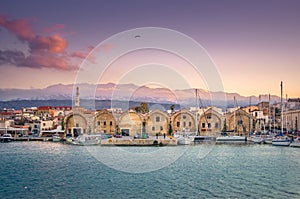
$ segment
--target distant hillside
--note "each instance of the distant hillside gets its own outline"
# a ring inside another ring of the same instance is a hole
[[[0,109],[4,109],[5,108],[9,109],[13,108],[14,109],[21,109],[24,107],[29,107],[50,106],[72,106],[72,100],[14,100],[10,101],[0,101]],[[138,106],[140,105],[140,102],[132,101],[128,102],[122,101],[114,101],[112,104],[111,100],[95,100],[97,101],[89,100],[81,100],[81,106],[89,110],[89,109],[94,110],[94,109],[99,110],[107,109],[112,108],[121,108],[124,110],[126,110],[131,107]],[[158,108],[162,110],[169,110],[172,104],[160,103],[159,104],[150,102],[148,104],[150,110],[154,110],[154,109]],[[178,109],[183,108],[178,104],[173,104],[175,105],[175,109]]]
[[[122,84],[118,85],[112,83],[102,84],[97,85],[91,84],[81,84],[77,85],[80,90],[80,99],[90,100],[85,105],[83,100],[83,106],[89,107],[94,100],[103,102],[113,100],[113,102],[121,101],[122,102],[144,102],[164,104],[178,104],[189,107],[196,106],[195,93],[195,89],[171,90],[164,88],[152,88],[145,86],[139,86],[132,84]],[[62,84],[56,84],[43,89],[0,89],[0,95],[1,107],[24,107],[30,104],[30,106],[51,105],[71,105],[71,102],[75,88],[73,84],[64,85]],[[202,89],[197,89],[202,103],[198,106],[216,106],[222,108],[233,106],[233,98],[236,98],[238,106],[244,106],[249,105],[250,96],[242,96],[237,93],[212,92]],[[255,96],[251,96],[251,104],[257,104],[259,101],[259,97]],[[279,102],[280,100],[278,96],[272,95],[271,98],[271,102]],[[261,100],[268,101],[268,95],[261,95]],[[101,104],[97,104],[97,107],[101,107]]]

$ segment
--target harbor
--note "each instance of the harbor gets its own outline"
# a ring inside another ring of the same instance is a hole
[[[170,147],[120,147],[100,146],[74,147],[64,144],[49,142],[13,142],[0,144],[1,161],[2,165],[10,165],[10,172],[6,169],[0,169],[1,183],[6,185],[0,189],[0,195],[12,198],[45,198],[49,197],[58,198],[68,197],[73,198],[112,198],[124,196],[135,198],[183,198],[192,195],[198,198],[221,198],[225,196],[229,198],[300,198],[299,183],[300,174],[298,170],[300,150],[289,147],[273,147],[269,145],[210,145],[197,145]],[[166,164],[162,167],[156,166],[164,161],[164,150],[168,150],[174,156],[179,149],[183,153],[171,164]],[[113,164],[115,160],[110,156],[116,152],[121,157],[120,164]],[[149,168],[159,168],[151,172],[145,172]],[[104,160],[98,157],[102,153],[106,155]],[[146,156],[155,152],[156,157]],[[109,161],[110,165],[102,162]]]

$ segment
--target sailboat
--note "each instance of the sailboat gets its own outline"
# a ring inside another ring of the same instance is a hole
[[[290,141],[289,137],[285,136],[283,136],[283,106],[282,99],[283,87],[283,83],[282,80],[280,85],[281,87],[281,105],[280,103],[281,107],[281,134],[275,136],[275,137],[272,141],[272,145],[275,146],[288,146],[290,145]]]
[[[198,95],[198,91],[197,89],[195,90],[196,96],[197,111],[196,114],[196,134],[193,138],[193,143],[196,144],[201,144],[203,143],[208,144],[212,143],[215,139],[214,137],[210,136],[199,135],[199,124],[198,117],[199,103],[201,106],[199,107],[203,107],[203,105],[200,96]],[[206,121],[207,126],[208,125],[208,121],[204,110],[202,109],[203,110],[203,114]],[[200,118],[199,119],[200,121]]]
[[[232,144],[242,144],[247,142],[247,138],[244,136],[237,135],[232,135],[234,136],[221,136],[216,138],[216,143],[223,144],[227,144],[225,143]],[[234,134],[236,133],[236,110],[234,110]],[[234,96],[234,106],[236,109],[236,100]],[[244,125],[243,128],[244,130]]]

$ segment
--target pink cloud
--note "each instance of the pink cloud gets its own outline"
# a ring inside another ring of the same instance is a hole
[[[40,50],[45,50],[54,53],[63,53],[67,47],[67,41],[58,35],[50,35],[52,36],[45,37],[37,36],[30,44],[31,49]]]
[[[11,64],[22,67],[43,68],[53,68],[63,70],[73,70],[77,68],[73,65],[71,59],[76,58],[84,59],[88,53],[78,51],[69,53],[66,50],[68,46],[67,40],[57,34],[51,34],[48,36],[38,35],[34,33],[31,27],[28,19],[18,19],[10,20],[7,16],[0,15],[0,26],[2,26],[17,37],[21,41],[27,43],[29,48],[29,55],[25,56],[24,52],[16,50],[0,50],[0,64]],[[59,30],[64,28],[64,24],[58,24],[52,27],[44,29],[46,31],[50,31]]]
[[[30,28],[28,19],[9,20],[4,16],[2,14],[0,17],[0,25],[4,27],[9,31],[14,34],[21,40],[30,40],[34,39],[35,35],[31,28]]]
[[[77,58],[85,59],[88,53],[84,53],[79,51],[76,51],[70,54],[72,55],[69,56]]]

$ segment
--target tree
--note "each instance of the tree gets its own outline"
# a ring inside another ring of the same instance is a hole
[[[171,120],[169,123],[168,134],[171,135],[172,135],[173,132]]]
[[[226,118],[225,118],[223,127],[222,131],[224,132],[228,131],[227,130]]]
[[[170,107],[171,112],[173,113],[175,108],[175,105],[173,103]]]
[[[144,114],[149,112],[149,110],[148,103],[144,102],[141,102],[140,107],[140,112]]]

